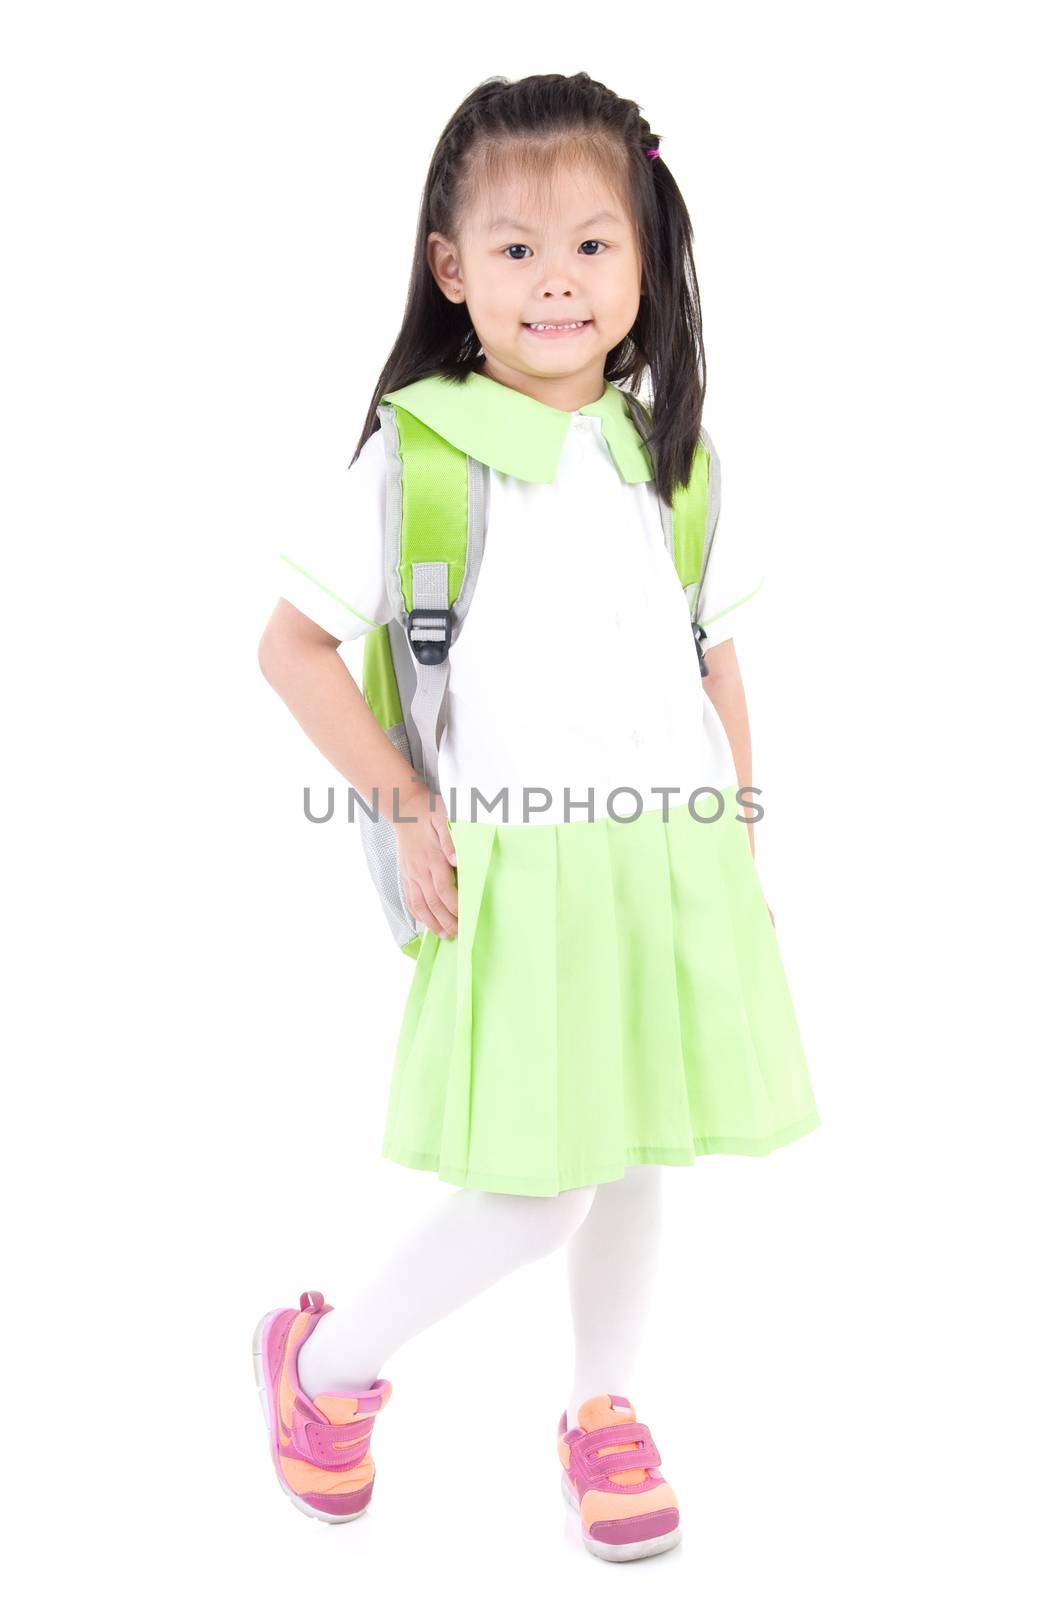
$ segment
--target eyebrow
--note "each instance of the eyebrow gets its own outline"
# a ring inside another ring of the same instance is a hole
[[[490,231],[494,231],[502,227],[508,227],[525,232],[531,231],[532,225],[506,216],[499,216],[492,219],[488,225]],[[608,221],[619,224],[622,220],[612,212],[604,211],[598,213],[581,223],[574,225],[573,231],[579,231],[601,221]]]

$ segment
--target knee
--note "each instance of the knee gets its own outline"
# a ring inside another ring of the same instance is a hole
[[[635,1164],[627,1167],[622,1178],[602,1186],[605,1191],[623,1197],[627,1196],[639,1204],[646,1197],[661,1193],[662,1181],[662,1167],[658,1164]]]
[[[557,1246],[567,1240],[585,1221],[594,1202],[597,1191],[595,1184],[561,1192],[555,1196],[542,1197],[553,1210],[551,1222]]]
[[[500,1224],[510,1228],[520,1237],[524,1258],[531,1259],[552,1253],[570,1238],[585,1220],[595,1197],[595,1185],[562,1191],[554,1196],[537,1196],[484,1193],[480,1196]]]

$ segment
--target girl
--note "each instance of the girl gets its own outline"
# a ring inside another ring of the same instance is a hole
[[[371,1430],[392,1389],[381,1368],[405,1341],[516,1268],[566,1244],[574,1334],[573,1378],[556,1438],[564,1488],[592,1554],[621,1561],[662,1551],[680,1539],[677,1502],[650,1432],[628,1399],[659,1239],[661,1169],[714,1151],[764,1155],[819,1124],[773,927],[754,866],[751,812],[736,793],[751,784],[750,737],[732,627],[758,585],[744,553],[718,532],[696,616],[707,632],[703,678],[685,592],[664,539],[660,511],[689,480],[704,402],[700,309],[687,208],[639,108],[583,74],[488,80],[467,97],[442,133],[425,184],[405,319],[379,380],[333,523],[283,557],[281,598],[260,642],[261,668],[311,738],[360,795],[394,820],[405,903],[425,927],[398,1039],[382,1153],[457,1186],[336,1309],[315,1290],[262,1318],[255,1335],[255,1365],[279,1482],[301,1510],[333,1522],[362,1515],[374,1489]],[[384,564],[386,471],[378,407],[393,402],[488,469],[488,532],[473,604],[451,644],[448,707],[433,795],[376,721],[335,648],[391,621]],[[650,428],[634,397],[647,373],[654,393]]]

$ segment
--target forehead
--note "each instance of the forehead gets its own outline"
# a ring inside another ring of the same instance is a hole
[[[465,232],[483,234],[519,227],[566,232],[589,226],[632,229],[620,162],[599,160],[590,152],[567,152],[555,145],[534,152],[526,150],[493,153],[493,159],[479,159],[470,175],[464,210]]]

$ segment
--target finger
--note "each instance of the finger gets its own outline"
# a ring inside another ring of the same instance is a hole
[[[457,866],[457,855],[454,841],[450,832],[447,820],[443,818],[436,824],[436,830],[444,853],[448,862],[453,866]]]
[[[450,907],[432,882],[429,886],[425,886],[424,891],[430,909],[432,914],[439,924],[438,930],[443,937],[451,937],[455,934],[457,926],[455,911],[455,905]]]
[[[454,918],[458,911],[458,889],[454,881],[452,871],[445,868],[432,869],[433,886],[437,900],[445,907]]]
[[[444,929],[431,909],[418,884],[411,882],[404,885],[406,905],[416,920],[424,923],[428,929],[440,937],[445,936]]]
[[[453,913],[439,896],[432,880],[428,878],[419,882],[416,886],[419,899],[423,908],[420,915],[439,936],[450,937],[456,932],[456,921]]]

